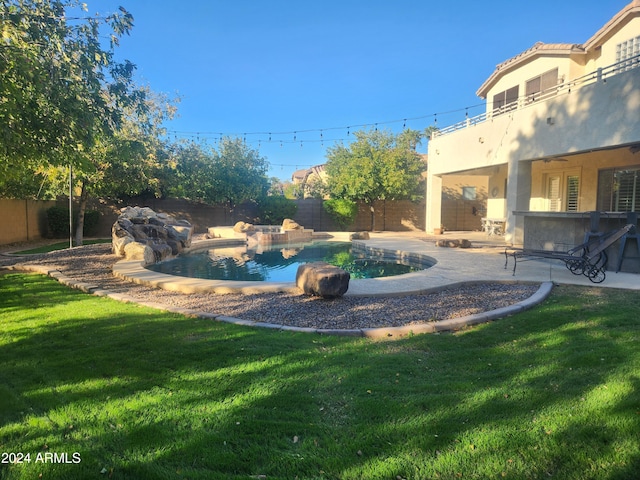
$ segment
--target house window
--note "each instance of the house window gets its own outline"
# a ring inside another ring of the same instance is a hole
[[[561,194],[560,185],[561,179],[560,175],[549,175],[547,178],[546,194],[547,198],[547,210],[554,212],[561,211]]]
[[[556,212],[563,211],[579,211],[579,192],[580,176],[576,174],[560,173],[553,173],[546,176],[545,194],[547,202],[547,210]]]
[[[566,207],[566,211],[578,212],[579,192],[579,176],[575,175],[569,175],[567,177],[566,196],[567,200]]]
[[[467,187],[462,187],[462,196],[464,200],[476,200],[476,187],[472,186],[465,186]]]
[[[598,183],[598,196],[597,200],[598,210],[602,211],[625,212],[631,212],[640,211],[640,166],[633,167],[602,170],[599,172]]]
[[[627,70],[638,66],[638,59],[635,60],[635,65],[632,59],[640,54],[640,36],[639,36],[618,44],[616,45],[616,63],[623,62],[620,67],[623,70]]]
[[[558,69],[556,68],[532,79],[526,82],[526,92],[527,101],[531,102],[539,100],[551,94],[555,94],[555,88],[558,83]]]
[[[493,96],[493,110],[494,116],[517,108],[518,97],[519,93],[519,86],[515,86]]]

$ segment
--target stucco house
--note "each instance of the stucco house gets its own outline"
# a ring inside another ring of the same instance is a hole
[[[292,183],[295,185],[299,185],[302,189],[302,193],[304,198],[311,196],[317,190],[319,185],[326,183],[327,176],[324,163],[319,165],[316,165],[309,168],[295,171],[292,175]]]
[[[626,222],[626,212],[640,212],[640,0],[633,0],[583,44],[566,43],[558,44],[537,43],[522,53],[501,63],[477,91],[477,95],[486,101],[486,111],[478,116],[440,130],[429,141],[429,167],[427,181],[426,230],[430,232],[441,226],[443,189],[449,177],[462,175],[483,178],[487,185],[486,218],[504,220],[504,243],[539,248],[560,248],[564,245],[579,243],[592,225],[590,211],[601,212],[601,230]]]

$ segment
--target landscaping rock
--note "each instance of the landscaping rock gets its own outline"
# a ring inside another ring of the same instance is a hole
[[[254,232],[255,228],[253,224],[242,222],[244,221],[240,221],[235,224],[233,228],[234,232],[241,233],[245,233]]]
[[[438,247],[457,248],[471,248],[471,241],[464,239],[459,240],[457,239],[450,239],[444,240],[437,240],[434,245]]]
[[[314,262],[301,265],[297,270],[296,279],[296,284],[305,294],[313,296],[319,296],[325,298],[331,298],[340,297],[344,295],[348,289],[350,277],[349,273],[339,268],[324,262]]]
[[[153,251],[155,258],[155,262],[162,261],[172,256],[172,248],[167,244],[163,242],[159,242],[157,243],[151,243],[149,246]]]
[[[129,243],[124,246],[124,255],[127,260],[140,260],[146,265],[155,263],[156,259],[154,252],[150,246],[135,241]]]
[[[355,232],[351,234],[350,235],[350,240],[369,240],[370,236],[368,232]]]
[[[285,231],[297,230],[301,230],[304,228],[292,219],[284,219],[282,226],[282,230]]]
[[[151,209],[147,207],[126,207],[121,210],[121,214],[112,227],[112,244],[113,252],[118,256],[123,256],[129,259],[140,260],[147,264],[166,259],[172,255],[176,255],[191,245],[192,234],[193,230],[189,222],[185,220],[177,220],[170,215],[161,213],[157,214]]]

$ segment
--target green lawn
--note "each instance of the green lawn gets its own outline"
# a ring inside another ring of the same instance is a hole
[[[640,304],[637,293],[596,288],[557,287],[548,301],[531,311],[455,334],[423,335],[385,342],[247,328],[166,313],[79,293],[43,276],[11,273],[0,276],[0,451],[8,461],[10,452],[30,455],[30,462],[0,465],[1,479],[213,479],[414,479],[499,478],[522,479],[632,479],[640,473]]]

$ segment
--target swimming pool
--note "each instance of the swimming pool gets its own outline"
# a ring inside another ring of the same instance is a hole
[[[219,280],[281,282],[294,282],[298,268],[301,264],[319,261],[324,261],[348,271],[353,279],[374,278],[400,275],[429,268],[432,264],[402,262],[394,259],[370,256],[352,246],[351,242],[318,241],[304,244],[277,245],[252,249],[245,246],[237,247],[215,248],[182,255],[166,261],[147,266],[147,270],[184,277]]]

